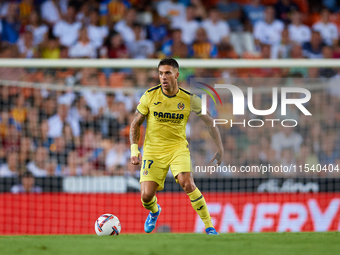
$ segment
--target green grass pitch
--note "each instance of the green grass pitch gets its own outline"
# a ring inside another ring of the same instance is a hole
[[[0,236],[0,254],[3,255],[27,255],[53,254],[72,255],[98,254],[149,255],[177,254],[192,255],[224,254],[233,255],[252,255],[250,254],[273,255],[285,254],[294,255],[311,255],[315,254],[328,255],[326,254],[335,255],[340,254],[340,232],[328,232],[324,233],[278,233],[222,234],[218,236],[207,236],[203,234],[155,234],[127,235],[99,237],[95,235],[57,235],[35,236]]]

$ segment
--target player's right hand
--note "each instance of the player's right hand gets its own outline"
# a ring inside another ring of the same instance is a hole
[[[142,157],[140,152],[138,156],[139,157],[133,156],[131,158],[131,162],[133,165],[137,165],[140,164],[141,160],[142,162]]]
[[[142,161],[142,157],[140,151],[138,149],[138,144],[132,144],[131,147],[131,162],[133,165],[137,165]]]

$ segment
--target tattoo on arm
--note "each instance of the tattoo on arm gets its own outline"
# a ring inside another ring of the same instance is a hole
[[[140,127],[143,123],[146,117],[146,116],[142,114],[137,111],[136,111],[134,119],[131,124],[130,129],[130,143],[132,144],[136,144],[139,142],[140,136]]]

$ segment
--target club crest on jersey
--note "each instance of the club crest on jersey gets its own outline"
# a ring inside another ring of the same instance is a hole
[[[178,105],[178,109],[183,110],[185,107],[184,103],[179,103]]]
[[[146,170],[144,171],[143,172],[144,177],[145,176],[148,175],[148,171]]]

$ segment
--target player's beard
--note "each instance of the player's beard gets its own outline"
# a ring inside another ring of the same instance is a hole
[[[171,86],[170,83],[165,83],[167,84],[162,84],[162,86],[163,90],[170,91],[171,90]]]

